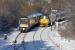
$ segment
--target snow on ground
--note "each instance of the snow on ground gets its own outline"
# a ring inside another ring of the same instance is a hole
[[[5,40],[4,41],[4,37],[0,38],[0,50],[6,50],[8,46],[9,49],[10,45],[12,45],[12,43],[14,39],[17,35],[19,31],[15,31],[10,33],[12,34],[6,37],[9,39]]]
[[[6,45],[7,45],[7,41],[2,38],[0,38],[0,48]]]
[[[75,41],[73,40],[68,40],[63,37],[61,37],[59,32],[56,30],[52,30],[54,31],[48,31],[51,33],[49,35],[54,42],[58,45],[60,45],[58,46],[62,49],[60,50],[74,50],[75,48]],[[49,28],[48,30],[50,30]]]
[[[12,33],[12,34],[8,36],[8,42],[13,42],[16,37],[20,32],[21,31],[15,31],[10,33]]]
[[[36,35],[36,31],[37,33],[40,29],[41,28],[37,28],[33,29],[31,32],[28,33],[25,40],[26,42],[31,41],[33,41],[34,40],[33,37],[36,36],[38,37],[36,40],[37,40],[41,39],[39,37],[39,34]],[[36,29],[36,30],[35,31],[35,29]]]
[[[49,35],[50,33],[49,34],[50,28],[49,26],[45,31],[44,30],[42,34],[41,34],[43,42],[44,41],[46,41],[46,46],[49,47],[51,46],[53,49],[54,50],[59,50],[61,49],[57,47],[57,46],[53,41]],[[49,48],[45,48],[48,50],[49,50]]]
[[[74,50],[75,49],[75,41],[74,40],[68,40],[63,37],[62,38],[57,29],[57,27],[55,28],[55,26],[53,26],[53,30],[51,31],[51,27],[48,27],[44,30],[44,28],[41,27],[37,27],[31,31],[27,33],[23,33],[18,37],[18,39],[17,39],[18,42],[17,42],[16,46],[18,47],[19,46],[21,45],[21,41],[22,41],[24,34],[26,34],[26,36],[25,39],[24,39],[25,43],[24,43],[24,48],[23,45],[19,48],[19,50],[23,50],[26,49],[26,50]],[[12,45],[13,43],[12,43],[18,34],[19,34],[19,31],[14,31],[14,32],[12,32],[12,34],[8,36],[8,39],[7,40],[0,39],[0,50],[6,50],[7,49],[7,50],[14,50],[13,45]],[[43,30],[44,30],[44,31]],[[42,31],[42,32],[41,32]]]

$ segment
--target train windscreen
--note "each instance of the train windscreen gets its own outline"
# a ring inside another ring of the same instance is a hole
[[[41,16],[40,19],[48,19],[48,16]]]
[[[28,23],[28,19],[26,18],[21,18],[20,20],[20,24],[27,24]]]

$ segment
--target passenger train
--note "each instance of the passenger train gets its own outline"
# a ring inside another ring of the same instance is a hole
[[[51,19],[51,14],[47,15],[45,15],[41,13],[37,13],[27,16],[21,17],[19,20],[19,27],[21,32],[27,32],[31,29],[30,28],[38,24],[41,26],[49,26],[51,22],[54,23],[58,17],[56,17],[57,15],[58,14],[54,15],[56,14],[52,14],[52,22]]]
[[[31,14],[33,15],[23,17],[19,19],[19,25],[21,32],[28,32],[29,29],[35,25],[38,24],[39,20],[38,22],[40,16],[44,15],[41,13],[37,13],[35,14]]]

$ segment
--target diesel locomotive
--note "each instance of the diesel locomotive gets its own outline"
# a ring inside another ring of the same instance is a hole
[[[42,27],[45,26],[49,26],[50,21],[49,18],[50,17],[43,15],[45,16],[41,16],[39,20],[40,27],[41,25]]]

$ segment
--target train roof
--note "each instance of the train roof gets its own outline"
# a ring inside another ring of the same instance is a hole
[[[26,17],[29,18],[40,16],[44,14],[40,13],[35,13]]]

